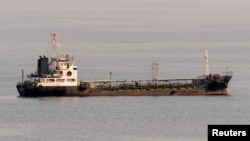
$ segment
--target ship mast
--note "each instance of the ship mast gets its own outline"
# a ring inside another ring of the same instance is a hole
[[[54,32],[51,32],[52,48],[51,60],[49,64],[49,66],[50,70],[54,70],[55,69],[57,57],[56,58],[57,50],[57,46],[58,44],[56,38],[56,34],[58,33]]]
[[[158,63],[152,63],[152,80],[157,80],[158,78]]]
[[[56,53],[55,55],[56,51],[56,43],[57,45],[56,38],[56,32],[52,32],[51,34],[52,38],[52,54],[51,58],[52,60],[56,58]]]
[[[208,49],[205,43],[205,76],[208,76],[209,74],[209,67],[208,54]]]

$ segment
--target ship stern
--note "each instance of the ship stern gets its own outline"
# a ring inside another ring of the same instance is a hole
[[[18,82],[16,86],[17,90],[19,94],[19,96],[25,96],[26,92],[25,86],[24,83],[20,82]]]

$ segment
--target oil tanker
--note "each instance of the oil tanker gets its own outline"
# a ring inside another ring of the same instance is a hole
[[[226,95],[228,94],[227,90],[229,82],[232,77],[232,71],[227,71],[220,74],[209,74],[208,54],[208,50],[206,46],[205,51],[205,74],[196,78],[170,79],[158,79],[157,76],[158,64],[153,62],[152,68],[153,72],[152,79],[144,80],[112,80],[110,71],[110,80],[86,81],[88,80],[78,80],[77,73],[78,75],[77,68],[75,64],[73,55],[61,54],[57,54],[57,47],[56,32],[51,32],[52,42],[52,54],[50,59],[45,56],[40,56],[37,62],[37,71],[33,73],[26,75],[26,79],[24,76],[24,72],[22,69],[22,78],[21,82],[17,82],[16,87],[20,97],[32,97],[65,96],[77,96],[81,97],[88,96],[151,96],[184,95]]]

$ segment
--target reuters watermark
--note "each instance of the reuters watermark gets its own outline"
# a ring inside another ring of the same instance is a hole
[[[214,141],[221,140],[219,141],[226,139],[232,139],[242,141],[250,141],[250,125],[208,125],[208,141]]]

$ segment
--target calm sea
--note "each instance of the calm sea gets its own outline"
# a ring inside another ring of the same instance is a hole
[[[249,124],[250,115],[249,74],[250,31],[249,8],[250,2],[241,0],[202,1],[198,0],[119,0],[105,0],[101,1],[93,0],[73,0],[69,1],[63,0],[52,1],[46,0],[38,2],[32,0],[14,1],[0,1],[0,63],[1,67],[0,82],[0,140],[7,141],[70,141],[188,141],[207,141],[207,124]],[[209,50],[210,73],[221,73],[227,70],[233,71],[233,77],[229,84],[228,96],[160,96],[138,97],[123,96],[119,97],[87,97],[59,98],[55,97],[49,98],[20,98],[15,87],[17,82],[21,80],[21,70],[24,69],[25,73],[35,72],[39,55],[49,56],[50,42],[50,31],[57,31],[60,44],[58,50],[62,53],[74,54],[75,62],[78,67],[79,79],[84,80],[102,80],[109,79],[109,73],[112,72],[112,80],[134,80],[151,78],[150,63],[157,62],[159,66],[159,78],[194,78],[205,73],[204,55],[205,43]]]

